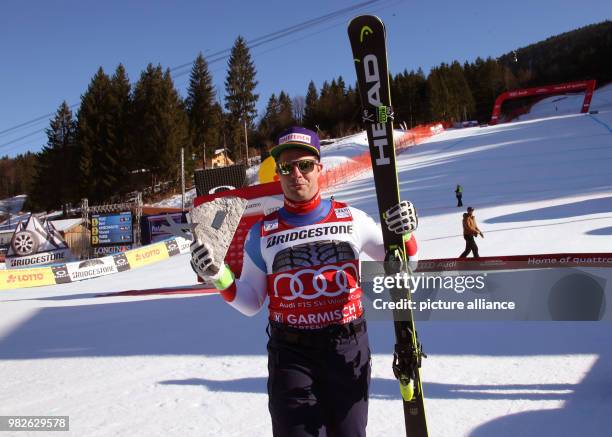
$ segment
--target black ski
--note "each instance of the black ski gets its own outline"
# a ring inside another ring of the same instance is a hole
[[[384,224],[384,212],[398,204],[400,200],[393,135],[393,113],[391,104],[386,47],[386,37],[384,24],[378,17],[365,15],[354,18],[350,23],[348,29],[358,80],[358,86],[362,104],[362,116],[366,127],[372,163],[380,220]],[[420,371],[422,352],[416,334],[413,317],[411,311],[395,310],[393,314],[396,339],[393,367],[394,373],[400,383],[400,391],[402,395],[407,437],[424,437],[428,436]],[[400,272],[408,272],[403,236],[390,232],[383,224],[382,228],[384,244],[386,248],[385,273],[392,276]],[[397,301],[410,296],[410,292],[405,289],[390,290],[391,298]]]

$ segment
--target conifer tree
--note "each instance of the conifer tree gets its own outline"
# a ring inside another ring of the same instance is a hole
[[[259,131],[263,138],[271,145],[274,140],[273,134],[278,126],[279,116],[279,103],[274,92],[270,97],[267,104],[265,113],[260,122]]]
[[[167,181],[178,180],[178,171],[180,156],[180,148],[188,146],[188,121],[183,102],[174,86],[169,70],[163,73],[160,65],[154,67],[150,63],[140,77],[134,88],[133,119],[133,125],[134,139],[139,158],[139,166],[150,173],[152,186],[161,181]]]
[[[311,129],[315,129],[317,122],[318,91],[313,81],[310,81],[308,87],[305,100],[305,104],[303,122],[304,126]]]
[[[101,202],[113,195],[119,188],[113,174],[116,161],[114,145],[116,132],[114,128],[116,115],[114,111],[116,107],[113,102],[110,79],[101,66],[92,79],[86,91],[82,96],[78,116],[77,142],[81,151],[79,166],[81,181],[80,187],[82,195],[89,198],[90,202]]]
[[[241,157],[244,143],[244,122],[249,130],[253,128],[253,121],[257,115],[256,104],[259,97],[254,91],[257,84],[255,67],[245,40],[240,35],[236,40],[232,48],[228,62],[228,69],[225,82],[226,100],[225,107],[228,111],[228,124],[231,150],[236,158]]]
[[[278,101],[279,109],[279,120],[276,135],[280,134],[280,132],[291,126],[295,125],[296,123],[293,112],[293,104],[291,99],[289,95],[282,90],[279,95]]]
[[[190,146],[189,155],[194,154],[199,157],[205,162],[206,157],[210,157],[210,152],[219,146],[219,132],[222,123],[219,105],[215,101],[215,91],[212,77],[209,71],[207,63],[202,54],[200,53],[194,62],[191,72],[188,90],[188,94],[185,102],[187,112],[189,119],[189,129],[191,141]]]
[[[108,161],[107,172],[105,179],[110,189],[111,194],[127,192],[132,190],[129,184],[130,172],[132,169],[131,162],[134,155],[130,136],[132,104],[131,97],[131,88],[127,74],[123,65],[119,64],[114,73],[110,81],[110,95],[109,110],[111,114],[111,121],[112,140],[109,144],[109,149],[106,155]]]
[[[78,201],[78,193],[76,189],[78,175],[75,171],[78,154],[75,144],[76,125],[73,119],[72,113],[65,100],[60,106],[46,131],[48,139],[47,143],[39,154],[35,170],[34,179],[28,197],[28,205],[36,210],[51,210],[60,208],[66,204]]]

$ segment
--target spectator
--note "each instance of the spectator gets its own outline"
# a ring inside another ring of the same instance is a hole
[[[479,258],[478,246],[475,241],[475,237],[479,235],[484,239],[484,234],[480,231],[477,225],[475,217],[473,214],[474,208],[472,207],[467,207],[467,213],[463,213],[463,226],[464,238],[466,242],[466,247],[464,251],[460,256],[460,258],[466,258],[472,251],[474,258]]]
[[[462,195],[463,189],[461,185],[457,184],[457,186],[455,192],[458,204],[457,203],[457,207],[461,207],[463,206],[462,199]]]

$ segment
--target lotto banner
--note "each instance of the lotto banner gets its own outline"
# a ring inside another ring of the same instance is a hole
[[[165,243],[157,243],[152,245],[139,248],[125,253],[131,268],[137,268],[164,260],[170,257]]]
[[[43,268],[21,269],[0,270],[0,290],[5,290],[76,282],[117,273],[159,262],[177,255],[189,253],[191,241],[179,237],[167,239],[162,242],[106,257],[61,264],[57,264]]]
[[[0,270],[0,289],[10,289],[25,288],[56,284],[55,277],[51,267],[43,267],[45,268],[23,269],[16,269]]]

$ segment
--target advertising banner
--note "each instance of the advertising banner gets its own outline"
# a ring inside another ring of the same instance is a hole
[[[103,246],[93,247],[93,255],[97,257],[101,257],[115,254],[125,252],[132,249],[132,244],[122,245]]]
[[[34,216],[30,216],[27,221],[20,222],[17,226],[11,240],[5,262],[7,268],[21,268],[38,266],[69,261],[71,257],[71,253],[66,243],[61,235],[55,228],[52,223],[46,220],[41,222]]]
[[[7,269],[19,268],[23,268],[59,263],[64,263],[71,259],[71,253],[69,249],[62,249],[46,252],[41,252],[30,255],[15,257],[7,257],[5,261]]]
[[[146,244],[160,242],[173,236],[171,228],[172,229],[172,224],[187,223],[185,214],[180,212],[176,213],[147,216],[143,218],[146,226],[142,235],[143,239],[143,244]]]
[[[110,274],[117,273],[118,271],[117,267],[114,262],[112,257],[86,260],[80,262],[70,263],[67,266],[67,271],[70,281],[74,282]]]
[[[164,243],[156,243],[156,244],[139,248],[125,253],[127,259],[131,268],[136,268],[144,266],[169,258],[168,251]]]
[[[32,287],[57,284],[56,283],[55,277],[50,267],[46,267],[42,268],[39,268],[23,270],[0,270],[0,289],[12,289]]]

